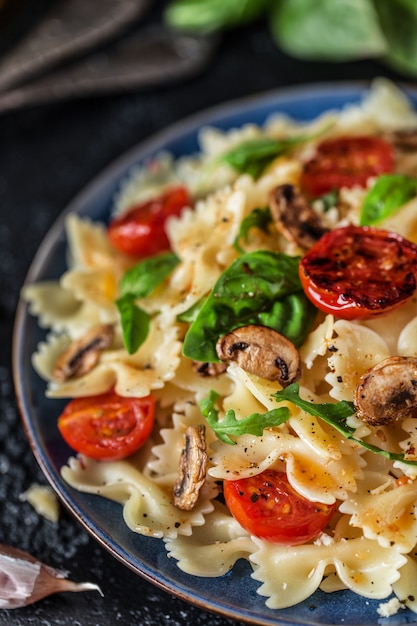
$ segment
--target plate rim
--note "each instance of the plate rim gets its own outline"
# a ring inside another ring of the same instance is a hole
[[[104,184],[114,184],[128,174],[128,169],[151,153],[155,154],[163,149],[163,145],[180,138],[187,132],[197,133],[202,126],[214,125],[215,121],[236,115],[236,109],[241,114],[246,113],[255,107],[267,106],[275,102],[280,105],[285,101],[297,99],[303,94],[313,97],[324,97],[334,92],[360,95],[368,90],[374,79],[314,82],[276,88],[228,100],[179,119],[139,141],[110,162],[95,175],[74,196],[58,215],[43,237],[26,273],[21,289],[35,280],[48,260],[52,248],[61,237],[65,237],[64,229],[66,216],[73,212],[80,214],[82,206],[87,206]],[[270,618],[256,615],[257,622],[253,622],[253,616],[243,614],[240,609],[227,607],[220,604],[207,604],[207,600],[195,593],[183,590],[178,586],[173,588],[150,572],[148,567],[142,570],[130,562],[107,541],[103,535],[83,516],[82,512],[66,494],[67,486],[61,485],[49,467],[36,440],[32,418],[26,407],[24,395],[22,353],[25,322],[33,316],[29,313],[27,303],[19,296],[14,322],[12,338],[12,372],[16,399],[24,431],[32,452],[43,474],[59,499],[74,518],[98,544],[126,567],[160,589],[204,610],[226,618],[261,626],[310,626],[318,622],[299,622],[280,616],[278,608]],[[417,82],[391,81],[402,90],[417,99]],[[396,625],[410,623],[404,612],[404,621],[395,621]],[[375,614],[375,626],[379,623],[380,618]],[[367,626],[363,623],[357,626]],[[409,615],[414,615],[410,610]]]

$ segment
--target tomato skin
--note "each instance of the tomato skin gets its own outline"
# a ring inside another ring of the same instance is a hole
[[[110,241],[115,248],[124,253],[142,259],[171,249],[165,229],[165,221],[172,216],[179,216],[184,207],[192,205],[186,187],[180,186],[167,190],[159,196],[134,206],[126,213],[110,222],[107,232]]]
[[[315,155],[308,161],[304,165],[301,183],[301,187],[313,198],[321,196],[333,190],[343,187],[351,188],[357,185],[365,188],[369,178],[393,171],[394,167],[394,151],[390,143],[381,138],[372,136],[352,136],[325,140],[317,146]]]
[[[118,460],[128,456],[140,448],[150,436],[154,423],[155,401],[152,395],[143,398],[123,397],[113,391],[100,395],[74,399],[68,403],[58,419],[58,428],[62,436],[69,446],[78,452],[97,460]]]
[[[297,545],[305,543],[318,535],[326,526],[330,520],[336,508],[336,504],[330,505],[311,501],[298,494],[290,484],[285,473],[269,469],[261,473],[248,478],[241,479],[234,481],[223,481],[223,491],[226,503],[231,513],[244,529],[251,534],[264,540],[285,545]]]
[[[302,257],[299,268],[300,279],[306,295],[318,309],[346,320],[367,319],[390,312],[411,298],[417,287],[417,246],[396,233],[371,227],[351,225],[333,230],[326,234]]]

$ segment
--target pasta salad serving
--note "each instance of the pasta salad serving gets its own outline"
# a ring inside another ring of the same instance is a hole
[[[68,400],[56,423],[60,433],[74,453],[61,470],[63,480],[73,488],[119,502],[125,523],[134,532],[160,540],[181,571],[196,577],[219,577],[228,573],[240,558],[249,562],[258,593],[272,610],[295,606],[319,590],[329,593],[344,589],[377,601],[381,618],[406,607],[417,613],[417,205],[417,113],[404,93],[385,79],[377,79],[362,101],[302,123],[278,112],[260,126],[251,123],[225,131],[210,126],[200,129],[200,152],[177,158],[163,151],[130,172],[115,195],[110,220],[99,223],[73,213],[67,216],[68,268],[59,280],[25,285],[22,295],[48,334],[33,356],[33,366],[46,383],[46,396]]]

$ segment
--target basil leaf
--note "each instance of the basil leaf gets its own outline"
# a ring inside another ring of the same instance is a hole
[[[183,342],[183,354],[191,359],[203,362],[217,362],[216,345],[219,337],[236,328],[250,324],[268,325],[287,337],[297,345],[301,344],[308,333],[316,315],[316,310],[304,294],[298,274],[299,258],[264,250],[244,254],[233,262],[219,278],[188,331]]]
[[[417,3],[413,0],[375,0],[375,7],[388,45],[384,60],[393,67],[412,76],[417,76],[417,40],[416,36],[417,22]]]
[[[172,252],[168,252],[151,257],[144,260],[125,272],[120,282],[119,286],[121,295],[131,295],[137,298],[142,298],[150,295],[155,288],[165,280],[179,262],[179,258]]]
[[[228,410],[221,422],[218,418],[219,412],[215,407],[215,403],[220,396],[213,389],[208,397],[200,401],[200,408],[208,423],[219,439],[225,443],[235,445],[236,443],[229,437],[245,434],[252,434],[256,436],[261,436],[265,428],[277,426],[287,421],[291,415],[289,410],[285,407],[274,409],[263,414],[255,413],[243,419],[237,420],[233,410]]]
[[[315,199],[314,202],[319,201],[322,205],[324,214],[331,209],[336,206],[339,199],[339,189],[335,189]]]
[[[371,188],[367,193],[362,204],[359,220],[360,225],[373,225],[378,223],[395,213],[399,208],[416,196],[417,192],[417,179],[407,176],[399,174],[386,174],[379,177]]]
[[[133,296],[126,294],[115,301],[121,318],[122,330],[124,346],[129,354],[133,354],[146,339],[149,331],[150,315],[135,304]]]
[[[344,61],[368,57],[378,57],[386,52],[386,40],[380,26],[373,2],[368,0],[281,0],[272,4],[271,26],[272,34],[278,45],[289,54],[302,59],[315,60]]]
[[[178,321],[191,324],[193,322],[194,322],[205,301],[204,296],[188,309],[177,315],[177,319]]]
[[[240,173],[246,173],[250,175],[254,178],[258,178],[270,163],[277,157],[286,152],[295,145],[302,143],[308,140],[307,136],[304,135],[280,140],[268,137],[262,137],[245,141],[230,150],[219,157],[219,162],[224,162]]]
[[[342,401],[335,403],[312,403],[300,397],[299,392],[299,383],[294,383],[283,389],[271,395],[278,401],[289,401],[311,415],[318,417],[335,428],[339,433],[370,451],[383,456],[388,459],[394,461],[399,461],[411,465],[417,465],[417,461],[410,461],[405,459],[404,454],[400,453],[395,453],[384,450],[372,444],[367,443],[352,436],[356,430],[346,424],[347,418],[355,414],[355,409],[353,403]]]
[[[250,229],[257,228],[267,233],[269,224],[272,222],[272,216],[269,208],[255,208],[252,212],[245,217],[241,223],[238,234],[233,244],[236,250],[240,253],[244,253],[244,249],[239,244],[240,238],[247,242]]]
[[[270,0],[174,0],[167,7],[164,14],[164,20],[171,27],[184,31],[192,31],[202,33],[210,33],[224,29],[248,23],[259,17],[264,13]]]

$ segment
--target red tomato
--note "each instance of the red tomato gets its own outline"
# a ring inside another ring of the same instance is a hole
[[[315,306],[326,313],[332,313],[343,319],[366,319],[389,312],[411,298],[417,288],[417,246],[395,233],[371,227],[350,225],[327,232],[302,258],[300,264],[300,277],[305,293]]]
[[[137,205],[123,215],[112,220],[108,227],[108,236],[114,247],[124,253],[140,258],[146,258],[169,250],[170,246],[165,229],[165,221],[172,216],[179,216],[184,208],[191,205],[189,194],[184,186],[169,189],[160,196]]]
[[[340,187],[366,186],[368,179],[393,170],[394,166],[394,152],[392,146],[382,138],[370,136],[353,136],[326,140],[317,146],[315,155],[304,164],[304,170],[302,176],[301,185],[311,197],[318,197]]]
[[[127,457],[141,447],[150,435],[154,422],[154,397],[150,395],[142,398],[122,397],[112,391],[101,395],[75,399],[70,401],[58,419],[58,428],[62,436],[69,446],[78,452],[95,459],[102,460],[115,460]]]
[[[269,469],[251,477],[233,481],[224,481],[223,490],[226,503],[231,513],[244,529],[255,536],[268,541],[286,545],[298,545],[306,542],[317,536],[327,525],[337,505],[328,505],[311,501],[298,494],[290,484],[285,473]]]

